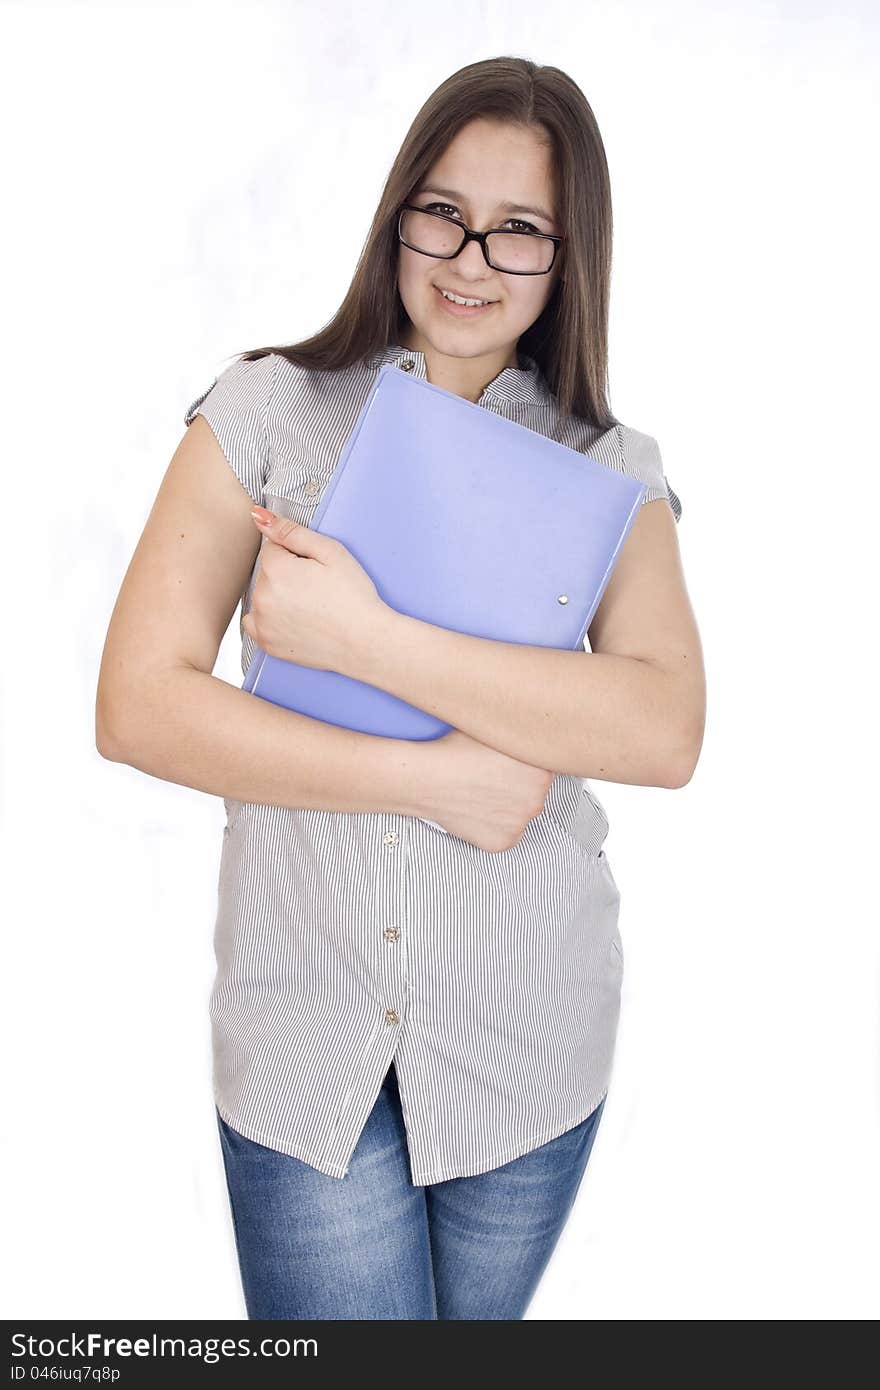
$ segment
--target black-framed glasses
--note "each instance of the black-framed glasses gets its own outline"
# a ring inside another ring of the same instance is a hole
[[[506,274],[534,275],[548,273],[552,268],[564,236],[528,231],[508,231],[497,229],[479,233],[453,217],[403,202],[398,209],[398,238],[403,245],[421,254],[442,259],[455,259],[472,239],[479,243],[488,266]]]

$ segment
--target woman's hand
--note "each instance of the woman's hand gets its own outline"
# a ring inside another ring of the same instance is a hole
[[[541,814],[554,776],[552,772],[520,761],[475,740],[454,727],[441,737],[419,744],[428,774],[421,777],[418,814],[435,821],[447,831],[488,852],[498,852],[514,847],[522,837],[530,820]]]
[[[262,547],[249,610],[241,625],[261,649],[270,655],[305,666],[348,674],[359,644],[372,643],[388,607],[379,596],[371,578],[342,542],[261,508],[251,514],[268,543]],[[262,523],[259,513],[270,520]]]

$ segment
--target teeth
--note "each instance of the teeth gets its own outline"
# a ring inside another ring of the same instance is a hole
[[[441,289],[440,291],[443,296],[455,303],[462,305],[474,306],[487,304],[489,301],[473,299],[466,299],[445,290]]]

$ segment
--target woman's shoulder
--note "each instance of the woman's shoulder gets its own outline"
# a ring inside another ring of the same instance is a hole
[[[656,437],[615,419],[609,426],[598,426],[579,416],[569,415],[562,420],[559,435],[560,441],[589,455],[606,466],[642,482],[646,489],[643,503],[662,498],[669,500],[676,523],[681,517],[681,502],[666,478],[660,446]]]
[[[255,414],[263,419],[273,390],[276,364],[273,360],[275,354],[265,354],[252,360],[241,355],[216,375],[211,383],[193,400],[184,413],[184,422],[188,427],[197,413],[208,414],[203,405],[220,414]]]
[[[682,512],[681,501],[666,477],[664,462],[659,443],[655,436],[618,422],[616,427],[619,433],[622,464],[624,472],[644,483],[646,488],[643,504],[654,500],[665,499],[669,502],[675,522],[679,522]]]
[[[271,353],[274,363],[274,388],[271,395],[270,411],[278,419],[287,419],[326,407],[335,417],[337,407],[347,400],[360,400],[364,390],[375,376],[375,370],[367,359],[360,359],[347,366],[338,368],[320,367],[295,361],[282,354]],[[312,423],[319,424],[321,417],[316,414]]]
[[[281,422],[294,420],[312,407],[331,403],[358,374],[358,366],[337,371],[318,368],[292,359],[281,352],[267,351],[254,356],[241,354],[210,381],[186,409],[183,421],[188,426],[197,413],[239,419],[258,420],[262,429],[270,431]]]

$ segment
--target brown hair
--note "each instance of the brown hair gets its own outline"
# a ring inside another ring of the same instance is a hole
[[[396,212],[461,128],[477,117],[513,122],[533,129],[550,143],[557,190],[557,211],[566,239],[559,253],[565,257],[564,269],[543,312],[519,338],[518,351],[535,358],[562,412],[575,414],[604,429],[618,423],[607,403],[608,331],[612,236],[610,181],[604,147],[593,112],[578,85],[560,69],[516,57],[503,56],[469,64],[447,78],[425,102],[412,124],[389,173],[349,289],[334,317],[318,333],[296,344],[252,349],[240,356],[249,362],[274,351],[295,364],[321,369],[339,370],[399,342],[408,318],[397,288],[398,237]]]

